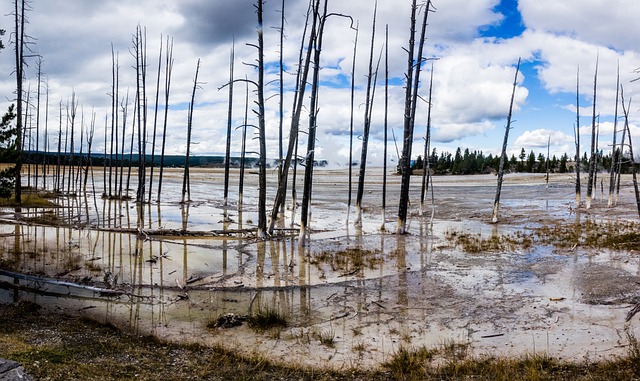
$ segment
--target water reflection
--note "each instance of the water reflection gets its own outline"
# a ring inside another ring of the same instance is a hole
[[[544,296],[566,285],[570,276],[557,277],[555,271],[531,269],[544,256],[549,268],[565,266],[563,260],[541,251],[533,253],[487,253],[471,256],[451,247],[442,238],[446,229],[459,229],[497,238],[505,227],[474,222],[434,222],[423,216],[409,221],[413,235],[401,236],[380,232],[378,222],[365,221],[364,226],[346,227],[334,215],[345,207],[336,202],[315,210],[314,233],[309,245],[300,247],[294,237],[286,236],[268,241],[256,241],[244,230],[253,228],[255,198],[248,193],[243,203],[248,209],[235,212],[216,203],[217,194],[210,195],[194,185],[191,203],[180,203],[174,198],[153,205],[86,197],[60,197],[60,207],[47,210],[16,209],[12,212],[31,224],[0,225],[0,263],[5,270],[0,273],[0,301],[30,300],[72,313],[82,313],[139,331],[172,337],[186,336],[200,340],[225,333],[212,334],[204,328],[207,321],[229,312],[245,315],[266,308],[284,312],[296,328],[333,332],[342,339],[339,353],[351,353],[348,343],[363,342],[380,352],[391,353],[403,341],[417,336],[432,343],[490,329],[499,324],[522,328],[522,324],[513,316],[521,312],[532,321],[544,320]],[[576,263],[601,260],[578,255],[575,250],[572,254]],[[506,301],[509,305],[508,313],[495,310],[495,306]],[[283,216],[276,225],[282,229],[290,222]],[[580,234],[580,215],[576,212],[576,232]],[[58,226],[41,226],[47,219],[55,221]],[[531,303],[540,303],[539,309],[526,309]],[[558,204],[544,203],[543,209],[555,208]],[[275,346],[287,339],[270,343]],[[631,262],[636,272],[639,264]]]

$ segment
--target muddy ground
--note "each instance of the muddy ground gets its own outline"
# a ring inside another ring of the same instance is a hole
[[[191,170],[191,204],[180,204],[181,171],[171,170],[165,183],[161,202],[142,206],[127,202],[88,197],[62,197],[54,200],[64,208],[5,210],[0,233],[0,302],[30,300],[50,310],[86,316],[139,333],[150,333],[164,339],[226,346],[246,353],[260,353],[279,361],[340,368],[376,366],[403,348],[435,347],[460,343],[475,355],[514,356],[526,353],[544,353],[570,361],[599,360],[625,353],[630,337],[639,336],[638,316],[625,322],[628,313],[640,300],[640,247],[590,239],[604,231],[615,230],[621,234],[638,231],[638,217],[629,178],[624,177],[617,207],[609,208],[599,185],[591,208],[576,207],[572,175],[552,175],[547,185],[544,175],[507,175],[503,186],[500,223],[489,224],[497,179],[492,175],[437,177],[421,214],[419,177],[413,177],[408,235],[395,236],[399,176],[389,176],[386,222],[382,223],[381,196],[382,172],[373,168],[366,177],[362,227],[354,226],[355,208],[347,211],[347,170],[316,170],[311,220],[312,233],[307,246],[299,247],[295,232],[300,210],[289,206],[278,226],[284,228],[276,238],[262,243],[243,229],[255,228],[257,185],[255,172],[248,175],[242,212],[237,209],[237,187],[230,192],[231,204],[225,211],[222,201],[222,171],[215,169]],[[208,328],[211,322],[228,313],[243,317],[269,309],[287,317],[288,327],[257,331],[244,324],[231,328]],[[275,175],[270,172],[269,199],[273,198]],[[178,235],[181,229],[203,236]],[[159,235],[160,231],[171,231],[174,235]],[[238,184],[236,171],[231,184]],[[103,185],[96,179],[98,193]]]

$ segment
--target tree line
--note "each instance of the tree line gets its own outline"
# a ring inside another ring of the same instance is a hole
[[[481,151],[458,147],[454,153],[444,151],[440,153],[434,148],[429,156],[430,173],[434,175],[462,175],[495,173],[498,169],[501,155],[485,154]],[[569,173],[575,171],[575,160],[566,153],[559,156],[553,155],[548,157],[541,153],[537,153],[531,150],[528,154],[523,147],[517,157],[514,153],[505,163],[505,171],[513,173],[546,173],[548,169],[550,173]],[[606,171],[611,167],[612,159],[618,161],[619,149],[613,155],[599,150],[596,156],[597,171]],[[426,164],[421,154],[412,164],[412,170],[422,170]],[[589,159],[585,151],[580,161],[580,169],[586,171],[589,167]],[[622,173],[630,173],[630,164],[627,160],[622,167]]]

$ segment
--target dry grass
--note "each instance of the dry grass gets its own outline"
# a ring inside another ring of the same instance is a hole
[[[207,347],[195,344],[177,344],[164,342],[148,336],[138,336],[122,332],[109,325],[103,325],[77,317],[40,314],[38,306],[30,303],[22,303],[16,306],[0,305],[0,353],[4,357],[22,363],[28,373],[38,380],[156,380],[160,379],[175,380],[195,379],[200,380],[400,380],[636,380],[640,378],[640,346],[634,336],[628,336],[629,352],[627,356],[614,361],[598,363],[570,364],[542,355],[531,355],[513,359],[471,357],[463,344],[445,342],[433,349],[402,347],[379,369],[362,371],[353,369],[338,371],[293,365],[284,366],[272,363],[264,355],[242,356],[218,347]],[[355,345],[354,351],[366,351],[366,345]]]

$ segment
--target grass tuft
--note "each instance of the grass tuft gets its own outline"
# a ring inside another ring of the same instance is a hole
[[[266,308],[261,308],[254,314],[249,315],[247,318],[247,322],[250,327],[257,331],[265,331],[274,328],[286,328],[288,325],[288,319],[285,315],[275,308],[271,307],[264,307]]]

